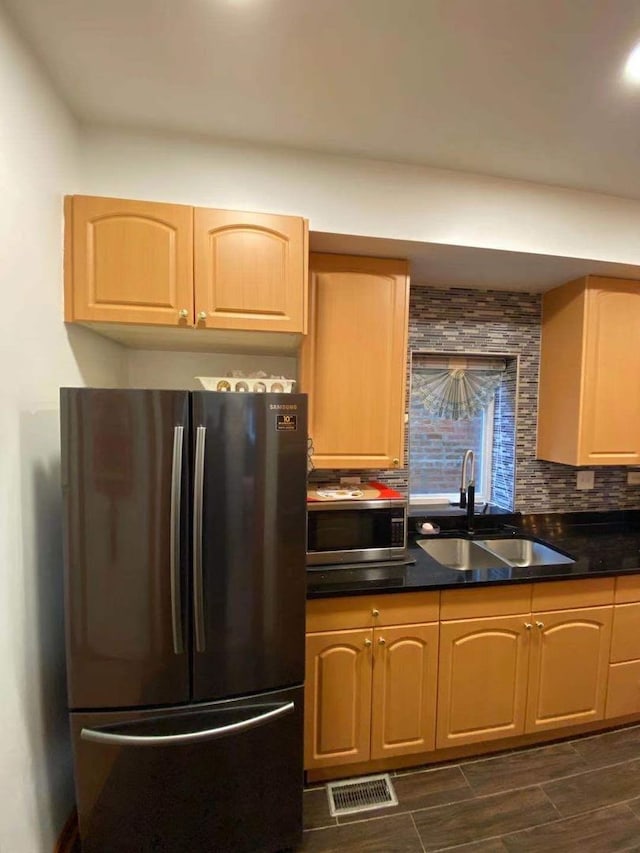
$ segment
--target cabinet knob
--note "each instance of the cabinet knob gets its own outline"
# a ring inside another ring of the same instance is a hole
[[[399,464],[399,458],[395,458],[392,460],[392,464],[395,466],[398,466]]]
[[[379,614],[379,610],[374,608],[373,610],[372,608],[372,615],[373,617],[377,617],[381,614]]]
[[[179,319],[180,318],[185,320],[188,316],[188,311],[185,307],[178,312]]]
[[[532,623],[530,623],[526,622],[525,624],[524,622],[524,628],[525,626],[526,630],[531,630],[533,626]]]
[[[539,621],[536,621],[536,627],[541,630],[545,627],[543,622]]]
[[[207,312],[203,311],[199,311],[197,317],[199,321],[203,321],[207,319]]]
[[[381,636],[378,640],[378,645],[382,646],[386,645],[386,640],[382,637]]]
[[[371,639],[365,639],[364,644],[365,647],[370,647],[372,646],[372,642]]]

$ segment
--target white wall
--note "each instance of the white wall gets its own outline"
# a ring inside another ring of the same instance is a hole
[[[127,132],[94,127],[83,129],[80,191],[85,193],[297,214],[309,217],[311,230],[509,250],[636,264],[640,263],[640,201],[450,171],[282,149],[217,143],[210,140]]]
[[[261,370],[269,375],[297,379],[297,362],[295,357],[220,353],[194,353],[136,350],[130,350],[127,354],[128,386],[132,388],[146,388],[202,390],[202,386],[194,377],[199,376],[227,376],[233,370],[242,371],[246,376]]]
[[[58,424],[58,386],[65,384],[153,384],[160,370],[166,371],[160,385],[197,373],[218,371],[223,362],[202,356],[131,354],[83,329],[66,330],[62,322],[61,248],[62,224],[61,196],[68,191],[305,214],[314,230],[545,253],[640,264],[640,202],[447,171],[290,151],[90,128],[78,135],[75,125],[0,11],[0,280],[5,307],[0,320],[1,389],[0,420],[0,651],[2,758],[0,762],[0,850],[7,853],[48,853],[73,800],[66,717],[62,626]]]
[[[49,853],[74,801],[66,713],[62,602],[62,569],[59,468],[58,386],[124,382],[126,371],[121,348],[78,328],[67,333],[62,320],[62,194],[74,189],[78,150],[77,129],[18,39],[0,7],[0,286],[4,308],[0,315],[0,624],[0,729],[2,737],[0,768],[0,850],[7,853]]]

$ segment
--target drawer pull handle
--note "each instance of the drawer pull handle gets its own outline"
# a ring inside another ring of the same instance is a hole
[[[374,608],[372,611],[372,616],[377,618],[380,615],[379,610]]]

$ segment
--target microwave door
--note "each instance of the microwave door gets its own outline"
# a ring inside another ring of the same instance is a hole
[[[308,517],[307,565],[320,565],[398,559],[405,556],[406,542],[406,512],[405,507],[392,505],[387,501],[383,507],[373,502],[360,502],[356,505],[309,506]]]

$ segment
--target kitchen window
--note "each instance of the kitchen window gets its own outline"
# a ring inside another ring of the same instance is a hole
[[[469,356],[447,356],[419,353],[412,353],[409,428],[409,442],[410,502],[415,505],[459,503],[461,464],[465,450],[473,449],[475,461],[476,503],[496,502],[493,495],[497,481],[505,481],[504,460],[513,458],[505,453],[505,443],[511,450],[513,445],[513,418],[505,417],[505,403],[500,396],[507,362],[504,358]]]

